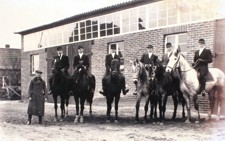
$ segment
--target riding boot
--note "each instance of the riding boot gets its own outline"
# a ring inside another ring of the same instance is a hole
[[[137,82],[134,82],[135,86],[135,92],[134,90],[133,95],[137,95]]]
[[[30,125],[31,123],[32,115],[30,113],[28,116],[28,120],[27,125]]]
[[[42,116],[37,117],[39,118],[39,124],[42,124]]]
[[[122,89],[124,95],[126,95],[127,92],[129,92],[129,89],[126,89],[125,81],[125,77],[122,75],[121,75]]]
[[[51,95],[52,93],[52,87],[51,89],[52,82],[52,78],[53,80],[52,76],[50,76],[49,81],[49,88],[50,86],[48,93],[48,95]]]
[[[106,96],[105,89],[106,78],[104,77],[106,77],[105,75],[102,79],[102,90],[101,90],[98,92],[104,96]]]

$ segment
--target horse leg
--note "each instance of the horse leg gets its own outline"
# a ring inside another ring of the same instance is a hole
[[[106,96],[108,97],[106,97],[107,101],[107,118],[106,122],[109,123],[110,121],[110,115],[112,106],[113,98],[113,97]]]
[[[65,115],[67,118],[68,114],[68,111],[69,99],[70,96],[68,95],[66,98],[65,102],[66,104]]]
[[[162,104],[162,118],[163,122],[165,120],[165,116],[166,108],[167,100],[168,96],[167,98],[167,94],[166,92],[163,96],[162,101],[163,99]]]
[[[222,87],[218,87],[217,92],[218,105],[217,116],[217,120],[220,120],[221,109],[222,105],[222,96],[221,96],[223,93],[223,88]]]
[[[57,116],[58,118],[57,111],[58,106],[57,103],[57,95],[54,95],[53,93],[54,106],[55,112],[55,116],[54,120],[55,122],[59,120],[58,119]]]
[[[79,98],[76,96],[74,96],[74,98],[76,106],[76,115],[74,121],[76,124],[78,122],[79,118]]]
[[[198,97],[197,94],[193,96],[193,98],[195,110],[197,110],[198,117],[197,118],[196,122],[194,123],[199,123],[200,122],[200,118],[199,107]]]
[[[190,123],[191,114],[190,111],[190,96],[189,98],[188,94],[184,93],[183,94],[186,104],[187,114],[187,118],[185,122],[186,123]]]
[[[84,108],[85,98],[83,96],[80,101],[81,108],[80,113],[80,122],[83,123],[84,121],[83,114]]]
[[[61,117],[60,121],[64,121],[63,120],[65,116],[65,99],[62,95],[61,98],[61,106],[60,104],[61,112]]]
[[[139,119],[139,111],[141,99],[141,96],[142,98],[141,94],[138,94],[137,100],[136,103],[136,111],[135,122],[138,123]]]
[[[209,95],[210,109],[208,115],[208,120],[211,119],[211,114],[213,113],[215,102],[215,92],[216,88],[215,87],[213,88],[211,89],[213,90],[209,91],[208,95],[209,93]]]
[[[120,98],[120,94],[118,94],[115,98],[115,121],[113,122],[117,123],[118,121],[118,105]]]
[[[186,103],[184,97],[182,100],[182,118],[185,118],[185,105]]]
[[[178,102],[177,96],[174,94],[172,94],[172,96],[174,104],[174,109],[172,119],[174,120],[176,117],[177,110]],[[176,92],[175,91],[175,93],[176,93]]]
[[[144,122],[147,122],[147,113],[150,100],[150,95],[147,95],[145,103],[145,111]]]

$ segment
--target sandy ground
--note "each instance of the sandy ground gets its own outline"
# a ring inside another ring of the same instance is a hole
[[[84,123],[74,123],[75,111],[74,105],[69,105],[69,116],[65,118],[65,120],[61,122],[54,122],[54,113],[53,104],[49,103],[46,103],[46,110],[43,125],[39,125],[37,116],[32,118],[32,125],[26,125],[27,119],[27,102],[13,101],[0,101],[0,141],[25,141],[29,140],[46,141],[114,141],[144,141],[148,140],[153,141],[157,140],[158,141],[209,141],[213,140],[218,141],[225,141],[225,120],[223,117],[219,122],[214,118],[207,122],[204,115],[201,116],[201,123],[196,125],[193,121],[189,124],[184,123],[185,119],[181,119],[181,112],[179,107],[176,121],[170,120],[172,114],[171,110],[167,110],[166,117],[167,119],[163,125],[158,124],[154,124],[150,119],[148,123],[143,123],[135,124],[134,120],[135,106],[135,99],[127,99],[124,96],[119,103],[119,117],[120,115],[119,123],[114,123],[112,118],[112,123],[106,123],[106,108],[105,99],[101,98],[95,99],[93,105],[93,116],[89,117],[88,111],[89,105],[85,106],[85,113]],[[140,110],[140,116],[143,117],[143,105],[144,101],[142,101],[142,106]],[[112,115],[114,115],[114,110],[112,110]],[[196,115],[192,114],[193,118]]]

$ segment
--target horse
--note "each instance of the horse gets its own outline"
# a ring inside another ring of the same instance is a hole
[[[150,100],[150,96],[149,87],[150,86],[148,78],[149,75],[148,72],[145,67],[144,64],[137,60],[134,62],[133,63],[132,68],[133,78],[133,82],[137,84],[137,93],[136,108],[135,122],[138,123],[139,121],[139,112],[140,104],[142,97],[145,97],[145,103],[144,110],[145,108],[144,122],[147,122],[147,113]]]
[[[104,90],[106,94],[107,111],[107,117],[106,122],[109,123],[111,119],[111,115],[110,115],[112,107],[112,104],[115,98],[115,118],[114,122],[117,123],[118,121],[118,106],[120,98],[121,88],[122,90],[123,80],[120,71],[120,61],[117,59],[113,59],[111,63],[111,72],[110,70],[109,74],[106,74],[104,82]]]
[[[80,120],[81,123],[85,122],[84,121],[83,113],[84,109],[84,104],[86,99],[89,104],[89,114],[92,115],[92,104],[94,95],[95,87],[95,76],[93,75],[89,75],[83,65],[77,73],[77,75],[75,75],[72,77],[73,89],[73,93],[76,106],[76,115],[74,121],[76,123]],[[79,112],[80,109],[80,114]]]
[[[55,117],[54,121],[58,121],[58,117],[57,110],[58,106],[57,101],[57,97],[60,96],[60,103],[61,113],[61,117],[60,121],[62,121],[65,116],[65,101],[67,97],[68,92],[67,94],[66,78],[62,71],[61,72],[60,62],[59,58],[55,58],[53,61],[53,69],[52,82],[49,82],[52,84],[50,84],[52,88],[51,89],[53,95],[54,105],[55,113]]]
[[[150,109],[151,107],[150,114],[150,118],[155,118],[153,119],[157,120],[157,107],[158,105],[160,115],[159,118],[161,122],[162,116],[162,106],[161,108],[162,102],[162,94],[159,89],[160,87],[158,78],[156,76],[158,75],[157,71],[158,72],[160,68],[159,67],[158,61],[156,60],[150,63],[151,64],[146,64],[145,67],[147,69],[149,77],[148,79],[149,81],[149,89],[150,99],[149,97],[150,103]]]
[[[172,96],[174,107],[174,109],[172,119],[174,120],[176,117],[177,109],[179,101],[182,103],[182,116],[184,119],[185,115],[185,108],[184,110],[185,104],[185,100],[180,89],[180,85],[179,70],[172,71],[171,73],[165,71],[165,69],[161,62],[157,62],[156,67],[155,75],[157,82],[158,89],[162,96],[162,118],[164,121],[165,117],[166,108],[167,100],[168,96]]]
[[[198,100],[198,93],[200,86],[198,78],[198,74],[196,70],[191,67],[190,65],[180,52],[178,52],[178,47],[176,47],[173,51],[172,55],[170,56],[169,61],[166,67],[166,71],[171,72],[171,70],[174,70],[178,65],[180,68],[180,76],[181,74],[180,88],[186,101],[187,115],[186,123],[190,123],[191,114],[190,111],[190,97],[192,96],[193,98],[194,106],[197,111],[198,116],[196,121],[194,122],[199,123],[200,118]],[[209,115],[208,116],[210,117],[213,110],[214,104],[213,96],[216,92],[220,95],[222,94],[224,85],[225,76],[223,72],[220,69],[216,68],[209,68],[209,73],[212,77],[212,81],[207,80],[206,85],[206,91],[207,91],[209,95],[210,107]]]

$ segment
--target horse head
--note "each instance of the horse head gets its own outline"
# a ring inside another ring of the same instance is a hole
[[[117,59],[113,59],[111,63],[111,75],[113,76],[117,76],[119,74],[120,70],[120,61]]]
[[[168,64],[167,64],[166,68],[166,72],[171,72],[171,71],[176,69],[178,67],[180,59],[180,55],[181,55],[179,46],[175,47],[170,57],[169,58]]]
[[[145,67],[143,63],[142,64],[139,60],[135,60],[137,61],[133,62],[132,68],[133,78],[132,78],[134,83],[140,80],[144,81],[146,79],[147,80],[148,75],[147,77],[147,72]]]

